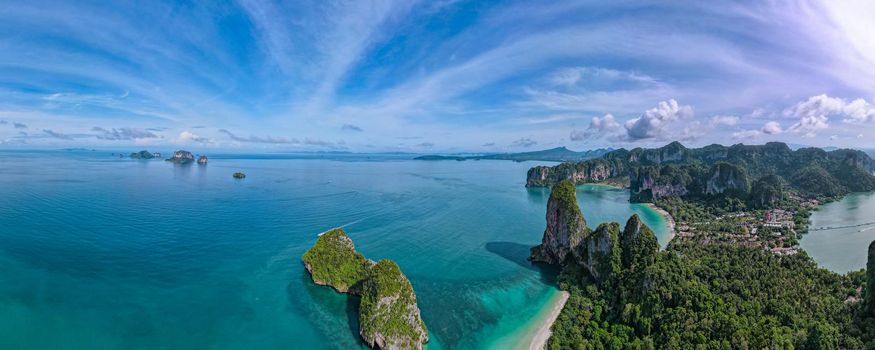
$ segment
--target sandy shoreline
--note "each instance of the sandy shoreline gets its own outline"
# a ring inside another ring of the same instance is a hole
[[[676,235],[676,230],[675,228],[676,224],[673,218],[670,213],[652,203],[646,203],[646,206],[656,211],[660,214],[665,217],[668,223],[669,229],[669,236],[666,246]]]
[[[543,350],[546,346],[548,340],[551,334],[551,328],[553,324],[558,317],[568,299],[570,294],[566,291],[560,291],[557,300],[554,302],[550,311],[546,318],[542,321],[530,342],[528,348],[530,350]]]

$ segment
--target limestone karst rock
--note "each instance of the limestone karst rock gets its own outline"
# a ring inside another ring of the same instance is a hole
[[[554,264],[562,264],[577,252],[581,243],[589,232],[584,218],[577,203],[575,186],[569,181],[562,181],[552,188],[550,197],[548,201],[546,217],[547,225],[543,235],[542,244],[533,249],[529,260]]]
[[[353,242],[342,229],[338,228],[322,234],[312,248],[303,255],[302,260],[313,281],[317,284],[330,286],[340,292],[361,296],[359,311],[359,334],[369,346],[387,350],[421,349],[428,340],[427,329],[421,317],[413,287],[395,262],[385,259],[375,263],[356,251]]]
[[[390,260],[383,259],[368,269],[368,276],[363,283],[359,319],[361,336],[369,346],[381,349],[422,349],[422,344],[428,341],[428,334],[424,323],[421,318],[414,291],[410,282],[401,272],[397,264]]]
[[[622,234],[620,238],[622,254],[622,265],[623,269],[634,270],[641,270],[654,263],[659,249],[659,243],[654,233],[649,227],[642,223],[638,215],[634,214],[627,222]]]
[[[178,164],[187,164],[191,163],[195,161],[195,159],[192,153],[184,150],[176,150],[173,154],[167,161],[172,162]]]

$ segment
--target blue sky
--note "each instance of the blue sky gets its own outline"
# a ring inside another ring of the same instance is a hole
[[[819,146],[875,147],[875,20],[875,3],[868,1],[475,1],[239,1],[235,2],[17,1],[0,2],[0,148],[66,147],[231,149],[280,151],[313,150],[448,152],[459,151],[518,151],[564,146],[575,149],[652,146],[678,139],[688,145],[758,143],[774,140]]]

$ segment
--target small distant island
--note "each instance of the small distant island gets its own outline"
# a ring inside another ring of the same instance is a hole
[[[433,161],[448,160],[462,161],[469,160],[510,160],[519,162],[526,161],[547,161],[564,162],[585,160],[600,157],[613,150],[609,148],[584,151],[580,152],[571,151],[565,147],[558,147],[552,149],[537,151],[517,153],[503,153],[479,155],[426,155],[413,158],[417,160]]]
[[[153,153],[146,150],[142,150],[142,151],[131,153],[129,157],[132,159],[144,159],[148,160],[149,159],[160,158],[160,153]]]
[[[232,177],[236,179],[244,179],[246,176],[246,174],[242,172],[236,172],[232,174]]]
[[[331,286],[339,292],[360,296],[359,315],[360,336],[371,348],[388,349],[422,349],[424,343],[428,342],[428,334],[425,324],[421,318],[414,291],[411,284],[395,262],[385,259],[375,262],[366,258],[356,251],[352,241],[340,227],[321,234],[313,247],[306,252],[301,259],[315,284]]]
[[[174,154],[168,159],[165,160],[176,164],[187,164],[194,163],[195,159],[194,155],[190,152],[183,150],[178,150],[173,153]]]

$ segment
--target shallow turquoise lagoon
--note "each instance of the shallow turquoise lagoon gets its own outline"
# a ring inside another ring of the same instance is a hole
[[[538,162],[515,163],[506,161],[426,162],[387,156],[338,156],[333,159],[296,159],[292,156],[214,156],[208,166],[176,166],[165,162],[121,159],[99,152],[0,152],[0,349],[273,349],[344,349],[362,347],[357,335],[355,303],[346,296],[312,284],[298,259],[322,231],[343,225],[361,252],[372,259],[393,258],[413,283],[431,338],[428,349],[462,349],[503,348],[522,338],[556,291],[551,271],[543,271],[525,261],[531,246],[540,242],[549,190],[524,188],[526,170]],[[667,227],[662,217],[647,207],[627,203],[628,192],[601,186],[580,186],[577,194],[590,227],[609,220],[623,222],[633,213],[640,213],[665,243]],[[248,177],[241,181],[231,178],[234,171],[245,171]]]
[[[851,194],[839,201],[825,204],[812,214],[810,228],[813,230],[801,238],[801,247],[822,266],[831,270],[842,273],[865,268],[866,264],[868,246],[875,238],[875,192]],[[835,228],[820,231],[819,228]]]

